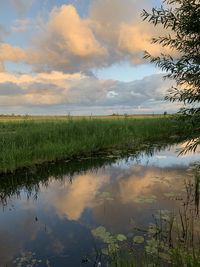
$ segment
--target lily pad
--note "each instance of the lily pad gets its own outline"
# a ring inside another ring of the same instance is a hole
[[[145,243],[144,242],[144,237],[142,236],[135,236],[133,239],[134,243],[139,244]]]
[[[114,199],[113,200],[112,196],[110,192],[105,192],[107,191],[100,193],[98,197],[99,197],[100,201],[101,200],[113,201]]]
[[[151,203],[149,204],[156,202],[157,197],[154,195],[150,195],[146,196],[141,196],[135,199],[135,202],[138,203]]]
[[[178,196],[179,196],[181,195],[174,192],[166,192],[168,193],[164,193],[164,197],[165,196],[168,198],[174,198]]]
[[[104,234],[106,231],[105,227],[101,226],[97,227],[97,228],[92,230],[92,233],[93,235],[98,237]]]
[[[117,236],[117,240],[122,242],[123,241],[127,240],[127,237],[126,236],[122,234],[118,234]]]
[[[93,236],[94,236],[100,239],[105,243],[109,244],[114,242],[114,238],[108,231],[107,232],[105,228],[106,227],[101,226],[97,227],[98,228],[92,230],[92,232]]]

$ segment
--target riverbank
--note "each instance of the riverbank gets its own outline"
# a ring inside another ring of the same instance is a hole
[[[78,120],[71,118],[67,119],[28,120],[0,121],[0,173],[12,172],[19,168],[27,167],[45,162],[64,159],[82,158],[96,155],[109,153],[114,154],[119,154],[126,151],[137,150],[146,145],[151,143],[168,142],[175,136],[179,135],[178,128],[172,117],[160,117],[124,118],[98,118],[82,118]]]

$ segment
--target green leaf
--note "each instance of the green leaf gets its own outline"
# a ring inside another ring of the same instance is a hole
[[[145,243],[144,242],[144,237],[142,236],[135,236],[133,239],[134,243],[139,244]]]
[[[135,199],[135,202],[138,203],[149,203],[150,204],[156,202],[157,197],[154,195],[150,195],[146,196],[141,196]]]
[[[96,229],[94,229],[91,231],[93,235],[94,236],[100,239],[105,243],[110,244],[115,242],[115,238],[107,231],[106,232],[106,228],[102,226],[97,227]]]
[[[118,234],[117,236],[117,240],[122,242],[123,241],[127,240],[127,237],[126,236],[122,234]]]

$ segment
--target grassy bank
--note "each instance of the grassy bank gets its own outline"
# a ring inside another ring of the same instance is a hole
[[[18,168],[25,167],[48,161],[86,156],[93,154],[97,154],[101,151],[110,150],[116,150],[139,149],[142,145],[164,141],[168,142],[172,136],[177,135],[177,129],[172,119],[159,117],[136,118],[98,119],[72,119],[64,120],[60,119],[48,120],[30,120],[8,121],[0,121],[0,172],[4,172],[13,171]]]

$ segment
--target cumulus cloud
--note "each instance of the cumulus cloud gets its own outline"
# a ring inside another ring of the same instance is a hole
[[[56,8],[51,12],[50,17],[48,24],[49,30],[52,33],[57,35],[62,43],[59,44],[59,47],[69,51],[74,55],[80,57],[86,58],[98,54],[102,54],[104,52],[96,40],[92,32],[87,25],[86,21],[82,20],[81,19],[76,10],[72,5],[67,6],[63,6],[60,8]]]
[[[169,53],[169,49],[163,47],[158,44],[152,44],[151,41],[152,37],[162,35],[162,27],[157,27],[155,28],[147,22],[142,22],[142,19],[140,15],[142,10],[144,7],[148,8],[147,2],[143,0],[138,2],[134,0],[110,0],[102,1],[98,0],[94,1],[90,11],[89,19],[91,23],[91,26],[95,33],[102,42],[107,46],[107,50],[109,50],[108,64],[111,64],[125,60],[127,60],[134,64],[140,64],[144,63],[143,56],[143,52],[147,50],[153,55],[156,56],[162,51],[162,53]]]
[[[147,22],[142,22],[140,14],[145,1],[143,0],[138,4],[138,1],[132,0],[104,0],[106,1],[95,0],[91,6],[88,16],[84,19],[80,17],[75,8],[71,5],[64,5],[58,8],[54,8],[51,12],[47,23],[43,25],[42,33],[36,46],[36,50],[35,54],[39,53],[39,57],[36,59],[43,71],[55,69],[65,71],[84,71],[89,69],[108,66],[123,61],[128,61],[134,64],[140,64],[144,63],[143,56],[143,52],[147,50],[154,55],[158,55],[161,51],[168,54],[170,50],[162,47],[158,44],[151,44],[151,38],[162,34],[162,28],[155,28]]]
[[[5,71],[4,64],[4,63],[8,61],[21,63],[22,62],[28,62],[28,56],[27,51],[21,48],[12,46],[12,45],[6,43],[0,42],[0,73]]]
[[[150,43],[151,37],[161,33],[159,29],[155,29],[146,22],[142,23],[140,15],[143,6],[147,4],[146,0],[137,1],[133,0],[94,0],[86,17],[81,16],[73,5],[66,4],[53,8],[45,18],[36,23],[30,44],[26,47],[17,47],[0,40],[0,104],[6,110],[16,107],[20,107],[17,111],[22,107],[47,107],[52,106],[60,108],[60,114],[67,107],[75,112],[77,108],[87,111],[97,109],[99,114],[103,112],[112,113],[113,109],[129,113],[138,112],[149,112],[155,104],[159,110],[158,105],[166,91],[170,87],[171,81],[162,81],[162,75],[150,76],[138,81],[128,82],[122,82],[110,80],[99,80],[93,74],[94,69],[106,67],[118,63],[126,61],[130,62],[134,65],[144,63],[142,57],[144,49],[155,55],[160,53],[161,47]],[[32,67],[33,75],[28,74],[16,75],[5,72],[6,62],[26,63]],[[30,19],[17,19],[12,24],[12,33],[18,33],[30,30]],[[18,3],[22,11],[30,7],[33,1],[17,0],[19,1],[8,0],[14,5]],[[0,37],[2,31],[0,27]]]
[[[115,1],[111,0],[106,0],[106,2],[99,1],[95,1],[92,6],[88,17],[84,19],[80,17],[75,8],[71,5],[64,5],[58,8],[54,8],[51,12],[47,23],[44,23],[41,27],[40,37],[38,42],[34,44],[34,58],[32,55],[32,59],[37,64],[37,69],[44,71],[55,69],[65,71],[83,71],[94,68],[108,66],[114,63],[122,61],[126,59],[132,60],[134,53],[138,58],[138,49],[140,58],[143,50],[137,48],[133,54],[134,46],[128,48],[127,50],[125,44],[131,36],[127,36],[127,30],[125,33],[125,24],[126,22],[129,28],[129,23],[132,23],[136,10],[135,11],[136,2],[132,0],[125,0],[126,2],[119,0]],[[139,31],[134,33],[137,39],[140,35]]]
[[[54,70],[66,72],[87,72],[95,68],[104,67],[124,61],[128,61],[134,64],[140,64],[144,63],[143,56],[143,51],[147,50],[154,55],[158,55],[161,51],[168,53],[170,50],[162,48],[159,44],[151,44],[151,40],[152,36],[161,35],[161,29],[155,28],[142,20],[140,16],[143,4],[145,6],[146,1],[142,0],[139,4],[137,0],[104,0],[106,1],[95,0],[91,6],[88,16],[83,18],[79,15],[77,9],[72,5],[63,5],[59,7],[54,7],[50,13],[47,20],[37,24],[38,31],[32,39],[30,46],[25,49],[14,47],[8,44],[2,44],[0,48],[0,54],[4,55],[2,61],[6,61],[25,62],[33,66],[33,70],[39,72],[45,72]],[[30,25],[30,21],[26,19],[17,19],[12,26],[13,32],[26,31]],[[24,2],[20,1],[22,7]]]
[[[106,53],[106,49],[97,41],[93,32],[90,28],[86,20],[81,18],[74,7],[71,5],[63,5],[63,6],[54,8],[50,13],[48,22],[43,24],[40,28],[39,38],[34,42],[34,46],[32,52],[30,50],[30,59],[36,66],[36,68],[44,71],[51,70],[61,70],[67,72],[71,72],[83,70],[87,71],[89,69],[96,66],[97,62],[102,61],[102,57]]]

